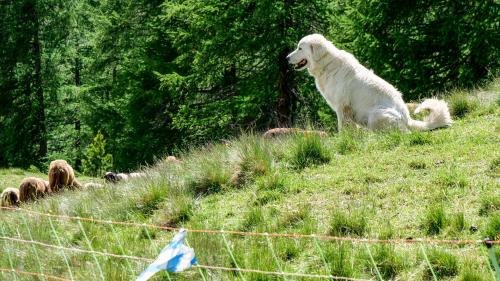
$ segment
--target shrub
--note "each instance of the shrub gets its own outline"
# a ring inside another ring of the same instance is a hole
[[[111,154],[107,153],[105,149],[106,145],[106,141],[103,135],[100,129],[87,149],[85,153],[85,157],[82,161],[83,172],[88,175],[93,176],[101,176],[107,171],[112,168],[113,164],[113,157]]]

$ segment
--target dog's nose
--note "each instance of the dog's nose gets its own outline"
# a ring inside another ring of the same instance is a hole
[[[292,54],[289,54],[286,56],[286,59],[289,63],[291,55]]]

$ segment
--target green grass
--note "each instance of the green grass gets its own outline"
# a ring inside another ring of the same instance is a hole
[[[200,229],[253,231],[275,233],[295,233],[389,239],[410,238],[444,239],[500,239],[500,206],[498,134],[500,129],[499,78],[489,87],[475,91],[465,102],[449,101],[457,117],[450,128],[428,132],[405,133],[394,131],[379,133],[351,128],[325,138],[298,135],[266,140],[255,134],[249,134],[226,142],[193,149],[176,156],[183,160],[181,164],[162,161],[144,170],[150,175],[145,178],[89,190],[63,192],[21,207],[30,210],[64,215]],[[229,235],[214,235],[190,232],[186,241],[195,249],[200,264],[278,271],[333,275],[378,280],[375,265],[385,280],[433,280],[418,244],[369,245],[370,253],[363,243],[340,242],[315,239]],[[29,215],[19,212],[0,211],[0,235],[64,246],[89,249],[86,237],[94,251],[154,258],[172,237],[173,233],[155,228],[135,227],[70,221]],[[0,240],[0,269],[13,267],[27,271],[40,272],[40,260],[44,273],[70,278],[70,274],[65,261],[65,256],[76,280],[99,280],[98,263],[106,280],[132,280],[148,265],[140,261],[110,258],[57,250]],[[441,280],[493,280],[484,249],[477,245],[423,245],[433,268]],[[0,189],[16,185],[26,176],[47,176],[35,170],[3,169],[0,173]],[[239,273],[211,270],[201,270],[207,280],[241,280]],[[203,280],[197,269],[170,276],[174,280]],[[254,273],[242,273],[245,280],[280,280],[284,278]],[[0,280],[16,280],[11,273],[0,273]],[[160,273],[152,280],[170,280],[165,273]],[[82,183],[99,180],[77,176]],[[468,99],[476,101],[478,106],[469,106]],[[476,226],[478,231],[469,231],[469,226]],[[28,276],[17,280],[37,280]]]
[[[432,204],[428,209],[425,214],[423,221],[422,226],[428,235],[435,235],[440,233],[443,228],[447,225],[448,221],[443,205],[436,205]]]
[[[449,98],[449,102],[450,112],[454,118],[462,118],[469,114],[478,109],[479,105],[479,101],[474,96],[470,96],[467,92],[458,92],[453,94]]]

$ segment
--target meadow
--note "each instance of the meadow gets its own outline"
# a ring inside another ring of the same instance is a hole
[[[5,239],[12,238],[40,242],[51,245],[153,259],[172,237],[174,232],[146,226],[129,226],[67,219],[31,214],[22,210],[68,216],[201,230],[232,230],[244,232],[311,234],[342,237],[386,239],[441,239],[480,240],[486,238],[500,240],[500,78],[469,93],[457,90],[443,96],[449,102],[455,123],[450,128],[428,132],[370,132],[363,129],[351,128],[324,138],[314,135],[292,135],[269,140],[256,133],[246,133],[237,138],[190,149],[178,156],[182,163],[163,160],[143,169],[148,177],[93,189],[63,192],[23,206],[17,211],[1,210],[0,215],[0,268],[49,274],[75,280],[133,280],[149,263],[143,260],[109,257],[90,252],[76,252]],[[199,264],[269,271],[329,275],[375,280],[495,280],[485,246],[421,243],[370,244],[307,238],[252,236],[188,232],[187,242],[194,248]],[[159,273],[152,280],[318,280],[317,278],[276,276],[267,274],[211,270],[198,268],[175,274]],[[45,176],[34,168],[29,170],[7,169],[0,171],[0,189],[15,185],[27,175]],[[44,280],[44,278],[4,272],[0,274],[0,280]],[[500,246],[495,247],[496,256],[500,259]],[[80,177],[81,182],[100,180]]]

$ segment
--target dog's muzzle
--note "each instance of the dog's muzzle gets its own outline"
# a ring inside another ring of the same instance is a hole
[[[307,65],[307,61],[306,59],[302,59],[302,60],[295,64],[294,67],[295,70],[299,70],[303,68]]]

